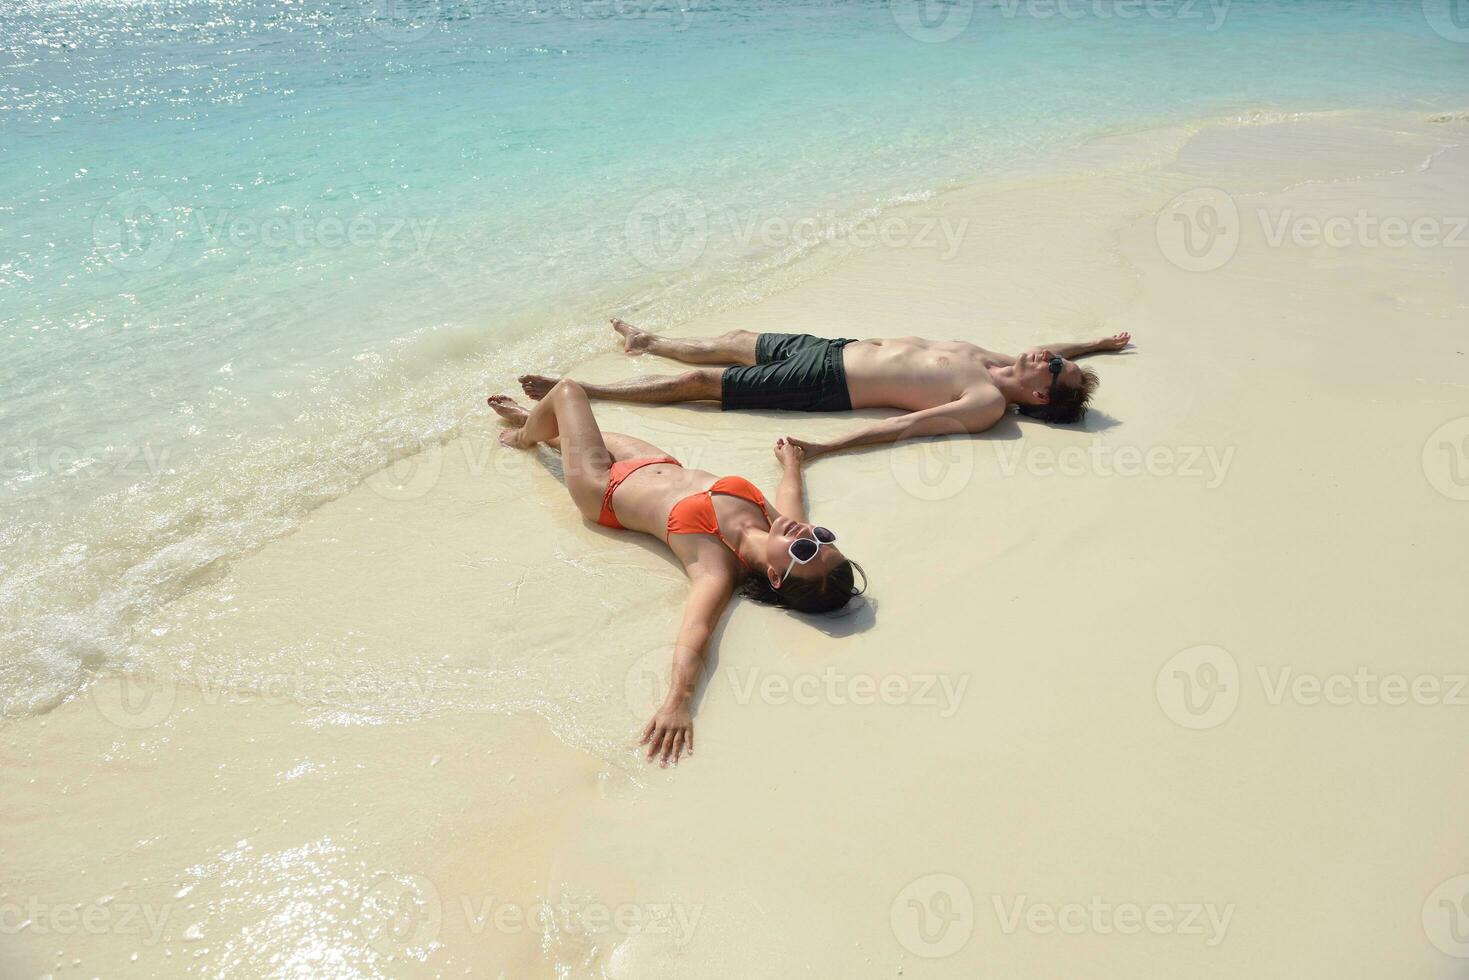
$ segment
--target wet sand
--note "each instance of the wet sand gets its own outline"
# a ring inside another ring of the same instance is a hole
[[[1458,622],[1468,493],[1469,119],[1337,114],[1231,121],[1098,141],[1064,158],[893,213],[904,247],[872,244],[769,300],[678,326],[688,336],[739,328],[839,335],[956,337],[1002,350],[1131,330],[1136,349],[1090,360],[1103,382],[1086,426],[1053,428],[1011,416],[987,434],[820,458],[806,472],[811,511],[872,574],[871,602],[822,622],[733,603],[696,714],[699,754],[673,771],[645,766],[632,743],[656,696],[686,585],[656,545],[583,523],[559,484],[555,459],[500,449],[497,420],[382,473],[138,627],[139,663],[51,712],[1,728],[4,976],[788,976],[1447,977],[1464,973],[1469,860],[1463,841],[1466,667]],[[775,485],[774,438],[837,434],[856,419],[603,405],[602,425],[650,440],[687,463]],[[650,356],[629,363],[609,329],[607,352],[574,371],[592,382],[678,367]],[[921,244],[918,227],[957,231],[957,250]],[[467,399],[505,389],[527,365],[510,365]]]

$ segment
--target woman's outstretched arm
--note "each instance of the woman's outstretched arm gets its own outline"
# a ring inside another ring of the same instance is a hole
[[[775,454],[782,467],[782,476],[776,492],[776,509],[781,514],[803,523],[807,520],[802,492],[801,469],[805,456],[804,449],[785,437],[780,437],[776,442],[774,449]]]
[[[697,565],[691,568],[691,589],[675,645],[669,688],[664,702],[643,730],[641,743],[648,746],[647,758],[659,756],[661,764],[666,765],[670,759],[676,763],[684,752],[692,754],[694,744],[690,705],[702,671],[709,639],[733,591],[734,583],[725,572],[701,572]]]

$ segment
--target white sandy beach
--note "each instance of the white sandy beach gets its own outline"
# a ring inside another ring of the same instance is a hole
[[[51,712],[2,725],[0,976],[1015,977],[1449,978],[1469,976],[1469,848],[1464,835],[1469,666],[1460,627],[1469,503],[1469,115],[1337,114],[1239,120],[1099,141],[1039,168],[915,205],[892,220],[962,229],[956,254],[920,244],[859,249],[769,300],[677,326],[682,335],[743,329],[967,339],[1001,351],[1131,330],[1136,349],[1089,361],[1103,381],[1086,426],[1056,429],[1012,416],[988,434],[822,457],[806,471],[811,512],[871,574],[870,600],[837,620],[817,621],[733,603],[695,717],[699,752],[675,770],[647,767],[632,745],[668,656],[685,589],[682,571],[651,542],[587,525],[562,491],[553,459],[500,449],[497,420],[374,478],[138,627],[141,662]],[[690,464],[775,485],[775,437],[837,433],[853,418],[599,405],[603,427],[649,439]],[[654,357],[628,362],[609,329],[606,352],[572,372],[592,381],[679,368]],[[478,401],[544,364],[508,364],[464,398]]]

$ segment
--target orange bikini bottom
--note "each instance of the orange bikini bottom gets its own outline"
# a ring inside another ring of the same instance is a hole
[[[682,466],[678,461],[670,457],[656,457],[643,459],[616,461],[611,465],[608,482],[603,497],[601,510],[597,520],[598,524],[613,529],[623,529],[613,510],[612,501],[615,491],[632,473],[645,466],[664,463]]]

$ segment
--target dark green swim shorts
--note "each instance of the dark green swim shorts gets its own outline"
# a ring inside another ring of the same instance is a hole
[[[723,410],[760,409],[817,412],[847,411],[851,408],[841,350],[853,339],[831,339],[802,334],[763,333],[756,339],[756,364],[726,368],[721,377],[721,406]]]

